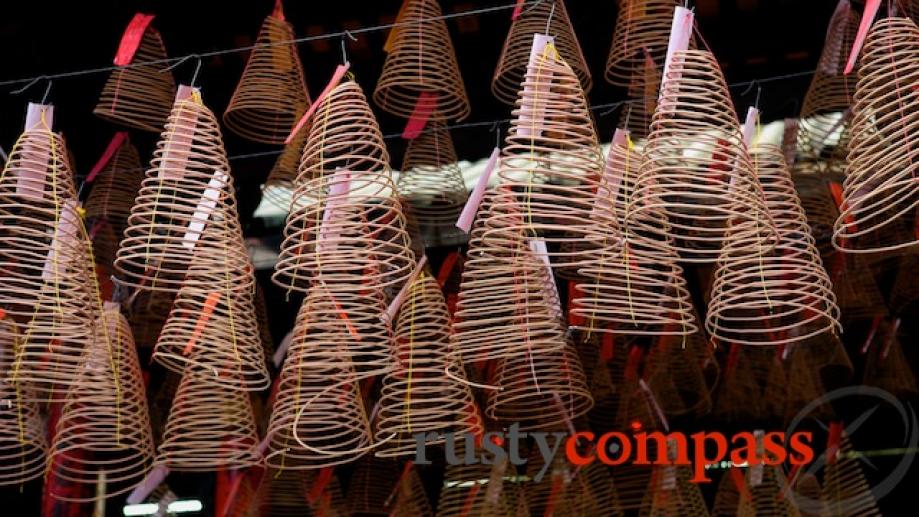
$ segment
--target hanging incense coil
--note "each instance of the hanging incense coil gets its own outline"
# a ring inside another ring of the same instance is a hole
[[[860,464],[861,460],[855,452],[848,436],[843,429],[838,446],[837,453],[832,458],[828,458],[824,470],[822,490],[822,499],[824,503],[823,515],[858,516],[876,517],[882,515],[877,507],[877,503]]]
[[[848,127],[851,123],[851,108],[855,91],[857,74],[844,74],[849,52],[852,48],[858,30],[859,20],[858,13],[846,2],[841,2],[830,20],[824,45],[817,67],[803,101],[797,133],[797,152],[805,159],[816,160],[825,155],[824,148],[831,148],[833,158],[844,158],[848,148],[848,139],[852,136]]]
[[[182,375],[168,370],[164,370],[163,375],[158,382],[154,381],[153,385],[158,387],[151,391],[149,402],[151,426],[153,430],[155,443],[159,446],[161,444],[168,416],[182,377]]]
[[[380,287],[399,285],[409,276],[415,263],[405,226],[405,220],[388,163],[388,156],[381,132],[359,85],[353,81],[346,81],[334,88],[318,107],[305,145],[288,218],[273,281],[284,288],[305,292],[314,284],[336,282],[340,291],[348,288],[342,278],[350,279],[350,291],[362,291],[369,285]],[[372,277],[364,273],[367,268],[376,270]]]
[[[16,325],[10,318],[0,318],[0,398],[6,402],[0,405],[0,486],[21,485],[42,475],[46,464],[47,445],[44,428],[37,404],[24,400],[22,389],[8,380],[14,351],[18,348],[21,338]]]
[[[667,249],[666,220],[663,213],[647,211],[641,217],[641,223],[634,228],[625,226],[637,170],[644,156],[627,142],[614,142],[611,145],[605,169],[606,183],[609,187],[602,202],[609,206],[623,235],[623,248],[596,252],[596,262],[577,271],[583,280],[577,284],[570,313],[588,319],[584,325],[594,331],[634,335],[688,335],[697,331],[687,284],[675,253],[662,256],[660,250]]]
[[[608,82],[616,86],[631,87],[635,78],[643,75],[648,57],[660,66],[655,66],[661,74],[665,60],[669,42],[672,22],[675,7],[683,4],[677,0],[630,0],[619,3],[619,11],[613,35],[613,39],[605,70],[605,77]]]
[[[800,473],[792,480],[791,489],[785,491],[786,495],[791,501],[802,517],[816,517],[821,516],[824,507],[821,495],[822,490],[819,482],[815,475],[808,473]]]
[[[300,117],[311,106],[302,67],[295,43],[295,33],[291,25],[275,13],[267,17],[263,23],[239,83],[223,116],[223,120],[228,129],[247,140],[267,144],[282,144]]]
[[[398,366],[384,376],[376,432],[377,441],[381,441],[390,435],[395,436],[381,445],[377,456],[396,456],[414,454],[417,448],[415,433],[456,434],[481,433],[482,429],[478,421],[471,424],[466,418],[468,409],[474,405],[473,395],[467,384],[456,381],[445,375],[446,370],[457,371],[461,369],[448,363],[456,357],[449,354],[450,342],[450,318],[442,293],[434,278],[423,272],[410,287],[399,314],[394,336],[395,350]],[[425,440],[425,445],[443,443],[443,435],[433,440]]]
[[[768,211],[752,164],[747,154],[725,81],[717,61],[709,51],[677,51],[663,85],[660,105],[654,115],[639,174],[636,181],[625,225],[632,227],[644,214],[662,212],[669,221],[668,233],[675,239],[670,247],[678,251],[683,262],[715,262],[727,238],[724,231],[729,227],[754,245],[749,254],[770,250],[777,242],[776,229]]]
[[[650,129],[650,124],[657,106],[659,89],[661,82],[662,69],[652,61],[646,59],[644,70],[641,74],[634,78],[627,91],[628,101],[621,109],[617,127],[625,127],[635,140],[647,139]]]
[[[153,348],[166,321],[171,311],[175,297],[174,293],[158,291],[140,292],[134,302],[130,307],[130,313],[128,317],[136,345],[140,348]]]
[[[838,252],[829,259],[827,267],[834,287],[834,291],[842,316],[846,320],[868,319],[878,316],[887,315],[884,300],[873,274],[867,263],[866,257],[859,255]]]
[[[780,356],[773,347],[748,347],[740,345],[731,345],[716,394],[712,413],[716,418],[726,421],[742,423],[760,422],[772,416],[784,415],[785,390],[787,379]]]
[[[417,470],[408,464],[403,469],[395,460],[370,456],[366,456],[358,462],[356,469],[350,480],[347,493],[348,509],[351,515],[389,515],[406,517],[415,516],[433,516],[432,510]]]
[[[715,274],[705,327],[712,336],[722,342],[749,345],[774,345],[798,342],[826,332],[842,332],[830,277],[825,271],[780,149],[775,146],[762,146],[752,150],[751,154],[764,192],[766,204],[776,225],[779,241],[771,252],[756,253],[757,235],[736,236],[729,230]]]
[[[98,222],[109,225],[119,241],[123,234],[135,197],[139,190],[144,174],[137,148],[125,138],[107,164],[98,174],[92,184],[92,188],[85,204],[87,227],[92,228]]]
[[[117,305],[105,309],[96,329],[96,339],[88,351],[76,382],[70,389],[54,434],[50,461],[55,461],[55,474],[67,482],[91,486],[96,484],[100,473],[104,473],[106,486],[104,497],[109,498],[130,491],[140,482],[153,461],[154,445],[140,365],[128,322],[120,313]],[[52,491],[51,495],[57,499],[77,501],[94,500],[97,496],[93,495],[86,499]]]
[[[517,512],[517,485],[510,481],[516,472],[515,467],[507,462],[497,462],[493,465],[478,463],[471,464],[458,463],[447,465],[437,504],[437,517],[461,517],[465,516],[500,517],[511,516],[520,517],[531,515],[528,511],[522,514]],[[456,458],[463,458],[466,454],[466,441],[458,440],[456,448]],[[475,457],[479,457],[483,451],[477,447],[473,452]],[[480,482],[487,478],[488,483]]]
[[[529,247],[520,246],[517,250],[508,251],[485,240],[482,235],[487,231],[486,221],[493,206],[493,194],[486,193],[470,237],[468,257],[465,263],[453,323],[453,345],[450,352],[461,356],[460,364],[521,355],[531,350],[549,352],[564,347],[564,339],[555,310],[550,304],[544,288],[545,266]]]
[[[191,96],[175,103],[134,204],[115,263],[118,272],[117,283],[137,289],[176,292],[183,286],[186,273],[193,262],[200,264],[205,257],[197,257],[195,249],[213,247],[225,250],[228,254],[212,256],[218,261],[207,265],[216,270],[248,263],[248,253],[244,247],[227,245],[242,237],[237,214],[233,183],[218,123],[214,115],[201,101],[199,93],[193,92]]]
[[[544,429],[563,426],[588,412],[594,404],[581,365],[573,346],[570,342],[563,350],[547,352],[536,351],[503,358],[497,365],[494,382],[500,389],[489,392],[485,413],[491,418],[507,422],[521,422],[521,430]]]
[[[787,377],[784,400],[784,422],[791,422],[798,417],[805,408],[810,408],[807,417],[822,420],[831,419],[834,414],[832,407],[823,401],[826,393],[819,376],[819,368],[820,364],[815,361],[816,356],[803,348],[806,343],[794,347],[785,360],[786,364]],[[816,401],[822,401],[818,404],[812,404]]]
[[[683,344],[679,338],[658,338],[648,355],[647,362],[647,383],[662,410],[668,418],[690,414],[698,417],[710,411],[711,407],[710,388],[703,372],[703,367],[697,356],[690,347],[695,346],[691,343]]]
[[[214,374],[210,371],[198,370],[192,365],[184,373],[173,402],[166,425],[162,442],[159,447],[156,462],[174,471],[198,472],[232,468],[245,468],[256,464],[261,460],[257,450],[259,442],[248,393],[240,390],[215,388],[213,382],[205,378]]]
[[[463,120],[470,114],[469,102],[456,58],[455,52],[438,0],[405,0],[398,18],[398,26],[392,27],[391,42],[383,68],[373,95],[374,102],[385,111],[404,119],[410,119],[418,104],[424,103],[426,98],[433,100],[437,108],[430,115],[431,120]]]
[[[402,171],[399,175],[397,187],[406,208],[410,208],[418,220],[421,234],[428,246],[454,245],[464,239],[456,227],[456,222],[465,205],[468,195],[450,134],[444,123],[437,121],[430,121],[423,133],[416,138],[409,141],[403,161]]]
[[[161,131],[172,107],[176,87],[172,72],[168,68],[168,57],[160,34],[153,26],[147,26],[131,64],[113,70],[104,87],[93,113],[100,118],[125,126],[151,132]]]
[[[666,466],[653,468],[650,481],[647,487],[640,516],[654,516],[677,517],[687,516],[696,517],[709,517],[708,509],[698,483],[691,482],[692,469],[688,467]]]
[[[308,132],[301,129],[283,149],[274,164],[262,188],[263,199],[269,202],[276,208],[285,212],[290,211],[292,196],[294,189],[294,182],[296,178],[305,140]]]
[[[266,461],[271,468],[314,469],[350,462],[368,452],[371,446],[370,426],[360,393],[350,351],[345,347],[357,339],[348,330],[348,326],[358,324],[338,310],[335,303],[317,289],[308,296],[299,312],[292,341],[282,370],[268,432],[269,446]]]
[[[833,245],[844,252],[862,254],[905,250],[916,251],[919,237],[915,231],[919,206],[919,184],[914,179],[919,167],[919,147],[909,143],[919,124],[919,111],[907,109],[909,105],[916,102],[919,68],[919,27],[908,18],[884,18],[875,23],[867,38],[861,57],[861,69],[853,107],[852,136],[842,197],[841,212],[834,228]],[[899,224],[913,230],[904,233],[893,231]]]
[[[535,52],[523,81],[497,173],[500,185],[495,189],[493,205],[486,224],[490,227],[483,238],[490,241],[489,231],[515,231],[523,238],[541,237],[545,240],[549,255],[558,266],[570,267],[588,263],[587,249],[612,249],[615,243],[614,220],[609,210],[598,208],[600,193],[606,191],[599,145],[583,92],[573,71],[550,42],[541,52]],[[574,250],[566,253],[564,244],[574,244]]]
[[[736,517],[740,503],[741,494],[738,485],[742,486],[744,490],[748,490],[740,467],[732,466],[727,469],[723,473],[716,492],[711,512],[710,513],[711,517]]]
[[[264,355],[266,364],[271,360],[275,350],[273,338],[272,338],[267,305],[264,289],[260,283],[256,282],[255,286],[254,303],[255,314],[262,348]]]
[[[802,163],[798,163],[793,170],[793,178],[795,187],[816,245],[822,258],[836,251],[832,244],[833,226],[838,216],[838,211],[832,197],[825,177],[815,171],[802,172]]]
[[[904,352],[900,341],[896,335],[894,325],[890,324],[885,333],[878,332],[873,342],[867,350],[867,357],[862,384],[869,386],[874,386],[884,390],[900,398],[906,399],[919,393],[916,377]]]
[[[563,0],[554,0],[527,4],[517,19],[513,20],[502,50],[491,84],[492,93],[500,101],[513,106],[527,71],[527,66],[534,34],[546,34],[553,37],[555,45],[564,61],[570,64],[585,94],[592,89],[591,73],[577,39]]]
[[[627,462],[611,470],[611,474],[618,498],[620,509],[628,516],[641,509],[653,470],[651,466],[636,465]]]
[[[746,476],[750,496],[741,498],[737,513],[737,517],[752,517],[764,515],[797,517],[798,513],[792,502],[784,494],[788,483],[780,468],[773,466],[764,465],[747,469]],[[755,469],[760,469],[758,474],[754,475]]]
[[[329,476],[320,470],[315,472],[309,471],[285,469],[273,470],[269,468],[261,484],[258,505],[260,512],[253,515],[268,515],[280,517],[302,517],[307,510],[312,515],[324,515],[328,517],[335,517],[347,515],[347,502],[343,495],[337,476],[329,470]]]

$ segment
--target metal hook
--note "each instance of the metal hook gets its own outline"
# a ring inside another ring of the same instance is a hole
[[[604,117],[617,110],[623,105],[632,102],[628,100],[617,102],[609,106],[609,107],[606,111],[602,112],[599,116]]]
[[[748,82],[747,87],[741,94],[741,96],[745,96],[749,94],[752,90],[752,88],[758,84],[758,81],[754,79]]]
[[[195,54],[192,54],[184,56],[174,63],[160,70],[160,72],[164,72],[169,71],[175,68],[189,59],[198,55]]]
[[[53,81],[49,79],[44,93],[41,100],[40,104],[45,105],[52,87]]]
[[[357,41],[357,38],[353,35],[347,30],[342,32],[340,44],[341,43],[342,64],[349,64],[349,61],[347,55],[345,38],[346,36],[353,41]]]
[[[489,131],[495,133],[496,139],[496,147],[500,147],[501,141],[501,121],[495,121],[492,125]]]
[[[626,110],[626,115],[625,113],[623,128],[621,129],[628,130],[629,126],[630,118],[632,110],[632,104],[628,103]]]
[[[757,91],[755,99],[754,106],[757,109],[759,109],[761,95],[762,91],[762,87],[761,85],[757,85]]]
[[[545,35],[549,35],[550,28],[551,22],[553,18],[556,6],[556,4],[555,0],[553,0],[549,14],[547,18],[546,24]]]
[[[190,82],[190,86],[195,87],[196,81],[202,66],[202,59],[200,56],[196,56],[197,58],[197,63],[192,77]]]
[[[43,79],[48,79],[48,76],[42,75],[31,80],[27,84],[20,88],[16,90],[10,92],[11,95],[16,95],[20,94],[24,92],[36,84]]]

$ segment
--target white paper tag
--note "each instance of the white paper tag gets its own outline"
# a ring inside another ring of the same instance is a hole
[[[554,44],[554,37],[542,34],[534,34],[533,42],[527,68],[527,75],[537,75],[541,81],[538,86],[524,84],[525,99],[534,96],[539,104],[534,105],[525,100],[520,107],[519,120],[516,130],[517,135],[523,137],[539,137],[542,133],[542,126],[545,115],[545,106],[542,101],[546,100],[553,76],[553,72],[542,65],[545,59],[545,50],[548,44]]]
[[[62,206],[57,227],[54,232],[51,245],[46,258],[42,275],[43,280],[50,281],[55,278],[55,272],[62,276],[67,266],[65,261],[71,258],[65,250],[65,246],[74,248],[77,238],[79,225],[78,203],[73,200],[66,200]]]
[[[188,226],[188,230],[183,239],[183,246],[191,250],[193,250],[211,214],[219,201],[222,190],[226,185],[228,180],[228,175],[216,168],[212,177],[209,181],[207,189],[205,190]]]

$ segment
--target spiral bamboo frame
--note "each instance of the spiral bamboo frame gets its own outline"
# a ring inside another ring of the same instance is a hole
[[[141,40],[133,59],[134,63],[142,63],[153,62],[149,64],[134,64],[112,71],[104,87],[93,113],[100,118],[129,127],[152,132],[161,131],[172,107],[176,86],[171,70],[165,70],[168,57],[159,32],[153,26],[148,26]]]
[[[23,484],[42,475],[46,464],[47,443],[41,418],[37,404],[24,400],[21,389],[8,380],[14,350],[19,346],[20,336],[16,325],[12,320],[0,318],[0,398],[9,402],[0,405],[0,486],[10,486]]]
[[[651,476],[642,505],[641,516],[694,517],[709,517],[708,509],[698,484],[691,481],[692,472],[690,467],[664,466],[654,467]]]
[[[294,191],[294,181],[297,177],[300,160],[308,132],[302,129],[294,137],[290,143],[286,145],[272,167],[266,180],[262,187],[262,196],[275,207],[286,212],[291,209],[292,195]]]
[[[403,161],[402,171],[399,175],[397,187],[406,208],[410,208],[418,220],[420,232],[428,246],[452,245],[462,241],[463,237],[455,226],[457,220],[465,205],[468,194],[449,131],[443,122],[431,121],[427,126],[424,133],[409,142]]]
[[[256,431],[249,394],[243,391],[231,389],[217,389],[205,378],[214,374],[209,371],[198,370],[191,365],[184,373],[173,402],[155,463],[164,465],[172,471],[206,472],[229,468],[244,468],[257,464],[260,459],[257,449],[259,441]]]
[[[545,290],[545,266],[527,246],[510,252],[483,238],[494,197],[487,193],[480,207],[478,218],[472,231],[453,321],[453,345],[450,352],[461,357],[461,364],[521,355],[531,351],[548,352],[561,349],[564,345],[563,335]]]
[[[401,284],[410,274],[415,263],[400,202],[396,193],[381,132],[359,85],[352,80],[338,84],[322,102],[317,110],[305,145],[288,218],[273,281],[284,288],[305,292],[314,284],[336,283],[336,292],[365,290],[367,284],[382,287]],[[350,180],[344,185],[342,174],[350,174]]]
[[[130,214],[122,243],[116,258],[117,282],[136,289],[177,292],[185,283],[185,275],[192,263],[202,265],[203,258],[196,255],[195,250],[213,247],[226,251],[224,255],[214,254],[215,262],[208,264],[212,269],[235,268],[250,261],[245,247],[227,245],[241,239],[242,234],[237,215],[234,188],[218,122],[213,114],[201,101],[196,92],[190,97],[175,103]],[[250,284],[239,288],[252,288]]]
[[[104,497],[109,498],[129,491],[140,481],[153,461],[154,445],[141,371],[129,325],[116,306],[105,310],[96,328],[96,338],[85,359],[77,381],[70,389],[54,434],[51,457],[55,465],[55,475],[71,483],[91,486],[97,484],[100,473],[104,473],[106,486]],[[52,490],[51,495],[59,500],[84,501],[97,499],[97,494],[86,498],[75,498],[66,493],[57,493]]]
[[[582,367],[573,346],[569,344],[561,350],[548,352],[535,351],[503,358],[497,365],[494,382],[500,389],[489,392],[485,412],[488,417],[501,421],[521,423],[521,430],[561,427],[587,413],[593,407],[593,399],[588,388]]]
[[[470,424],[467,418],[468,409],[474,405],[474,399],[468,385],[454,380],[444,374],[447,370],[460,371],[458,365],[449,364],[454,357],[449,354],[450,340],[450,318],[442,293],[434,278],[423,272],[411,286],[400,312],[394,338],[398,367],[384,376],[376,432],[377,441],[381,441],[391,435],[395,437],[383,443],[376,454],[380,456],[397,456],[414,454],[417,447],[414,435],[418,433],[436,433],[441,436],[425,444],[443,443],[442,433],[466,434],[483,432],[480,422]]]
[[[577,77],[552,44],[548,44],[529,64],[523,81],[497,173],[500,185],[495,189],[493,207],[488,216],[487,224],[492,232],[513,230],[525,239],[537,236],[544,238],[555,266],[571,267],[588,263],[587,249],[612,249],[615,222],[609,210],[595,208],[601,201],[599,192],[605,192],[605,179],[602,174],[602,158],[593,122]],[[486,230],[484,240],[497,239]],[[574,245],[572,251],[566,251],[565,245]]]
[[[527,71],[527,66],[534,34],[547,34],[554,37],[556,46],[563,59],[570,64],[584,92],[589,92],[592,87],[592,76],[576,36],[563,0],[548,0],[526,5],[519,18],[512,21],[511,27],[505,41],[491,84],[492,93],[500,101],[513,106]]]
[[[291,43],[295,38],[293,27],[283,19],[273,15],[267,17],[263,23],[239,83],[223,116],[223,120],[228,129],[247,140],[268,144],[282,144],[300,117],[311,105],[296,44]]]
[[[848,436],[843,430],[838,449],[838,455],[835,461],[829,461],[824,468],[822,491],[821,495],[824,502],[824,514],[832,515],[876,517],[882,515],[877,507],[877,503],[860,465],[860,459],[856,456],[852,456],[853,448]]]
[[[815,72],[803,101],[797,135],[797,151],[803,158],[815,160],[824,155],[823,148],[829,147],[831,136],[838,131],[841,137],[832,152],[833,157],[844,157],[848,146],[848,138],[852,136],[848,127],[851,123],[851,118],[846,112],[851,107],[856,84],[856,74],[844,74],[844,69],[858,29],[859,21],[858,13],[848,5],[836,11],[830,21],[823,49]],[[838,122],[840,116],[845,117],[842,123]]]
[[[756,253],[757,240],[749,240],[750,235],[736,236],[730,229],[715,273],[705,326],[711,335],[722,342],[749,345],[773,345],[799,342],[827,332],[841,332],[840,316],[829,276],[825,271],[780,148],[770,145],[753,149],[751,155],[764,192],[766,205],[777,228],[779,242],[770,253]]]
[[[919,128],[919,110],[908,109],[909,103],[915,103],[919,76],[919,27],[909,18],[886,18],[877,21],[869,33],[861,57],[861,66],[853,110],[852,132],[841,211],[834,227],[833,245],[845,253],[875,253],[899,250],[919,251],[919,236],[916,231],[893,232],[899,224],[915,230],[919,208],[919,184],[914,180],[919,167],[919,146],[910,142]]]
[[[227,249],[201,247],[197,252],[186,277],[186,283],[176,295],[168,318],[159,335],[152,358],[172,371],[180,373],[191,367],[197,370],[210,372],[202,381],[216,387],[249,391],[259,391],[269,387],[270,379],[265,363],[265,352],[254,306],[254,268],[248,260],[235,264],[227,264],[215,270],[211,265],[230,255]]]
[[[97,175],[85,204],[87,226],[92,227],[99,222],[110,225],[115,236],[119,241],[124,232],[134,199],[140,188],[144,174],[137,148],[126,138],[115,152],[108,163]]]
[[[657,69],[661,73],[666,57],[674,12],[674,8],[683,4],[677,0],[627,0],[620,3],[611,48],[606,62],[605,77],[608,82],[616,86],[627,87],[632,86],[635,78],[643,74],[646,64],[646,51],[653,61],[658,64]],[[655,94],[659,85],[655,85]]]
[[[455,52],[438,0],[405,0],[398,19],[399,25],[393,28],[391,49],[388,53],[379,79],[373,94],[374,102],[385,111],[404,119],[410,119],[421,94],[436,95],[437,110],[430,114],[431,120],[463,120],[470,114],[470,105],[456,58]]]
[[[716,261],[727,238],[724,231],[729,227],[737,234],[742,234],[755,246],[751,253],[770,250],[777,242],[776,229],[768,211],[754,170],[742,141],[741,133],[724,78],[717,62],[709,51],[675,51],[669,74],[664,80],[660,105],[654,115],[648,140],[644,150],[645,158],[636,181],[631,205],[626,218],[626,225],[632,227],[645,214],[663,212],[669,220],[669,233],[674,239],[673,245],[661,247],[675,249],[686,262],[703,263]]]
[[[638,166],[643,158],[641,152],[615,142],[611,144],[605,171],[606,183],[612,191],[606,191],[600,201],[609,205],[623,236],[623,244],[621,249],[598,252],[596,262],[577,271],[583,279],[576,287],[576,293],[569,313],[587,318],[585,325],[592,331],[620,333],[631,335],[688,335],[697,331],[688,289],[677,255],[659,256],[659,242],[668,240],[666,233],[667,223],[662,213],[647,213],[638,232],[633,232],[625,223]]]
[[[359,391],[351,353],[346,347],[357,339],[349,334],[348,325],[361,324],[350,319],[343,324],[341,312],[329,298],[317,289],[308,296],[298,314],[294,335],[281,373],[276,401],[269,424],[269,447],[266,459],[268,465],[275,468],[314,469],[350,462],[367,453],[371,446],[371,433],[369,421]],[[372,336],[368,334],[359,333],[362,340]]]

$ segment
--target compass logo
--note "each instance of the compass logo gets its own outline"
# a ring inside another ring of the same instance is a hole
[[[800,411],[790,423],[785,435],[789,436],[821,406],[847,399],[872,400],[875,404],[842,429],[841,435],[851,437],[880,409],[884,408],[891,411],[899,417],[903,429],[890,428],[887,436],[902,436],[901,448],[915,449],[919,443],[919,425],[916,414],[909,405],[905,405],[892,394],[879,388],[868,386],[853,386],[838,389],[827,393],[811,402]],[[883,479],[869,487],[872,495],[876,501],[889,494],[905,477],[914,459],[913,454],[904,454],[899,462]],[[796,491],[793,486],[789,485],[783,488],[786,497],[792,498],[800,510],[810,513],[820,513],[824,508],[824,503]],[[817,473],[825,466],[838,458],[828,458],[828,452],[824,451],[798,473],[796,477]],[[833,514],[857,508],[865,502],[861,497],[856,496],[834,502]],[[860,455],[856,459],[864,466],[876,468],[867,457]],[[839,455],[839,449],[836,447],[829,450],[829,454]]]

